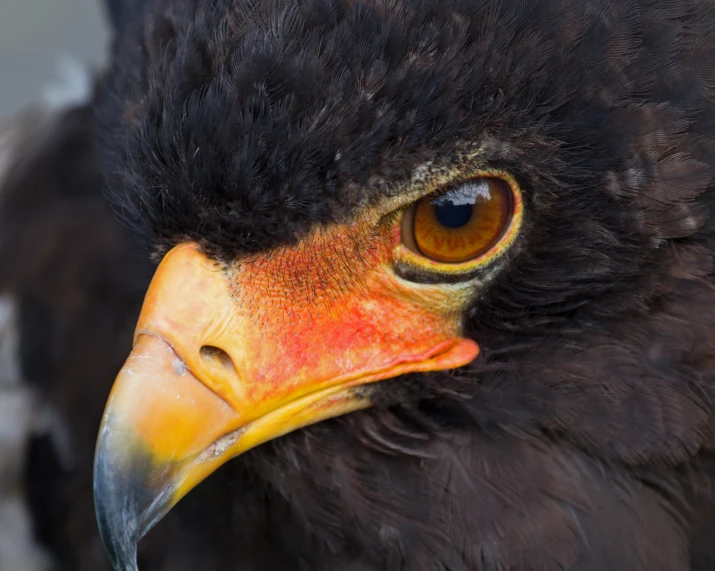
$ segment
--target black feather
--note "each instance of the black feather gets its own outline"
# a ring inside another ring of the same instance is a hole
[[[520,184],[526,200],[526,224],[501,273],[474,300],[465,317],[467,334],[479,341],[483,352],[473,364],[456,371],[411,376],[381,383],[376,408],[316,425],[264,445],[231,462],[191,494],[148,536],[142,569],[450,570],[706,570],[715,558],[708,531],[714,522],[712,487],[715,290],[713,275],[713,174],[715,167],[715,7],[708,1],[502,0],[149,0],[122,28],[98,104],[100,156],[116,205],[159,254],[189,238],[225,260],[295,242],[314,226],[349,218],[356,209],[402,189],[414,170],[430,162],[432,170],[462,161],[464,147],[479,148],[478,166],[508,170]]]

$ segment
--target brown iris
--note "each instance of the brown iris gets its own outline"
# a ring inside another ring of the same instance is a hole
[[[432,194],[421,199],[411,206],[405,214],[402,224],[402,241],[409,249],[434,261],[446,263],[461,263],[476,259],[497,244],[509,225],[514,207],[514,201],[510,186],[504,181],[495,177],[478,177],[462,183],[436,196]]]

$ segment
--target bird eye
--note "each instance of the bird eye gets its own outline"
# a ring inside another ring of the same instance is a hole
[[[494,177],[478,177],[460,184],[438,195],[428,195],[410,206],[403,219],[401,230],[402,242],[410,250],[434,261],[454,264],[474,260],[488,251],[498,243],[509,226],[514,210],[514,198],[511,188],[504,180]]]

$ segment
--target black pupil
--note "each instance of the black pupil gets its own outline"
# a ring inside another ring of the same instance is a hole
[[[468,223],[472,216],[474,204],[462,204],[456,205],[444,200],[444,202],[434,205],[436,218],[445,228],[456,229],[462,227]]]

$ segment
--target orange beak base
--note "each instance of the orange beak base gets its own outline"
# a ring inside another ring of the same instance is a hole
[[[407,373],[457,368],[471,362],[479,352],[475,342],[461,337],[460,315],[468,297],[439,285],[410,283],[394,274],[389,261],[394,244],[392,227],[375,227],[375,220],[319,230],[296,247],[283,248],[224,267],[205,256],[195,244],[181,244],[164,257],[150,286],[138,324],[134,348],[118,376],[107,405],[97,445],[95,464],[95,502],[101,533],[115,570],[136,570],[136,543],[178,500],[226,461],[264,442],[313,423],[370,406],[372,383]]]

